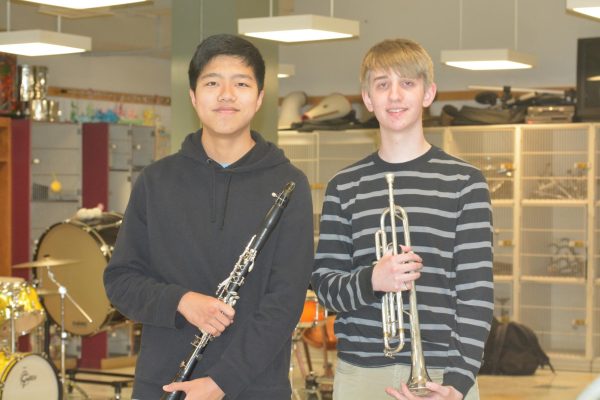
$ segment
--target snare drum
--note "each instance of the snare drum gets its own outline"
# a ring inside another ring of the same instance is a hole
[[[39,355],[30,353],[15,353],[8,355],[4,353],[0,353],[0,369],[1,373],[0,378],[0,399],[5,400],[33,400],[31,399],[57,400],[62,397],[62,388],[60,384],[56,370],[45,358]]]
[[[35,253],[35,259],[39,260],[46,256],[61,259],[70,259],[79,260],[79,263],[52,267],[51,270],[57,282],[66,288],[69,295],[91,317],[92,322],[88,321],[69,299],[65,297],[64,306],[65,330],[70,333],[85,336],[94,334],[124,320],[123,316],[112,307],[105,293],[103,282],[103,272],[111,256],[122,218],[119,213],[103,213],[100,218],[85,221],[73,219],[52,225],[40,238]],[[59,323],[61,319],[60,298],[58,294],[43,296],[42,303],[47,312],[54,321]],[[47,292],[57,291],[57,285],[50,279],[47,268],[37,268],[36,272],[40,288]]]
[[[24,279],[17,277],[0,277],[0,336],[5,338],[10,336],[11,322],[11,312],[14,307],[14,312],[15,332],[16,336],[24,335],[30,332],[44,321],[45,314],[37,296],[35,289],[28,284]]]
[[[298,326],[300,328],[308,328],[312,327],[325,320],[327,316],[327,312],[325,308],[319,304],[318,299],[316,295],[312,290],[308,290],[305,301],[303,310]]]

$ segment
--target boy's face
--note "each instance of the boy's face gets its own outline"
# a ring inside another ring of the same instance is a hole
[[[375,114],[382,132],[400,132],[409,131],[413,128],[422,124],[422,109],[431,105],[437,89],[433,83],[425,89],[422,78],[406,78],[399,75],[394,70],[373,70],[369,73],[368,90],[362,90],[363,100],[367,109]]]
[[[191,101],[203,126],[203,132],[210,135],[226,136],[250,134],[250,124],[252,119],[261,106],[264,92],[258,90],[258,85],[252,68],[246,65],[242,59],[238,57],[225,55],[219,55],[211,60],[200,73],[194,91],[190,90]]]

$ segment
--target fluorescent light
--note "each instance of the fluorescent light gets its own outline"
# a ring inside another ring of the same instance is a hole
[[[600,0],[567,0],[566,5],[567,9],[575,12],[596,18],[600,19]]]
[[[596,75],[594,76],[589,77],[585,80],[589,81],[594,82],[600,82],[600,75]]]
[[[322,40],[340,39],[354,37],[359,35],[359,23],[358,21],[309,14],[305,15],[292,15],[268,17],[238,19],[238,33],[246,36],[289,43],[294,42],[302,42]]]
[[[127,4],[143,2],[148,0],[25,0],[25,1],[59,7],[77,9],[84,9],[104,7]]]
[[[292,64],[279,64],[277,77],[280,78],[287,78],[294,75],[295,73],[295,66]]]
[[[29,56],[40,56],[64,54],[83,52],[91,50],[91,38],[84,36],[75,35],[52,31],[40,30],[22,30],[16,31],[0,32],[0,52]]]
[[[512,69],[519,69],[532,68],[535,63],[535,59],[533,56],[508,49],[480,49],[478,50],[446,50],[441,52],[441,62],[447,65],[459,68],[474,70],[489,70]]]

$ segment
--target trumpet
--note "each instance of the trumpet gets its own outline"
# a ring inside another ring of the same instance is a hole
[[[407,384],[410,391],[417,396],[423,396],[430,393],[425,384],[431,380],[427,372],[422,347],[417,307],[416,288],[414,282],[409,293],[409,312],[403,310],[403,302],[401,292],[391,292],[385,293],[382,299],[382,317],[384,348],[384,356],[392,358],[401,351],[405,343],[405,335],[403,327],[404,319],[402,315],[406,312],[409,318],[409,322],[411,338],[411,372]],[[391,250],[393,255],[398,255],[398,247],[396,223],[396,218],[401,219],[403,225],[404,241],[405,246],[411,246],[408,217],[406,212],[402,207],[395,205],[393,189],[394,174],[388,172],[385,176],[388,186],[389,207],[383,210],[380,219],[380,228],[375,234],[376,259],[380,260],[387,250]],[[387,240],[385,220],[387,215],[389,215],[392,243],[388,244]],[[399,341],[398,345],[394,347],[390,342],[395,339]]]

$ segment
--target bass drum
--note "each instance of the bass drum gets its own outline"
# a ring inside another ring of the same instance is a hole
[[[0,399],[5,400],[31,400],[33,399],[58,400],[62,398],[62,389],[55,369],[50,362],[40,355],[29,353],[15,353],[11,355],[0,353],[0,369],[1,373],[0,380]]]
[[[100,218],[85,220],[71,219],[51,226],[40,238],[35,253],[35,259],[40,260],[48,256],[57,259],[75,259],[77,263],[48,268],[37,268],[36,272],[41,293],[46,293],[43,297],[42,302],[49,316],[59,325],[61,320],[60,298],[57,285],[52,281],[49,271],[57,282],[67,289],[64,305],[65,330],[72,334],[85,336],[94,334],[118,322],[123,322],[125,318],[112,307],[105,293],[103,282],[103,272],[111,256],[123,215],[116,213],[103,213]],[[72,298],[88,315],[93,320],[89,322],[68,297]]]

